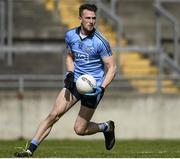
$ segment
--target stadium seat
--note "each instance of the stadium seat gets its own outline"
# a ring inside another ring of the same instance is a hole
[[[144,58],[140,52],[121,52],[119,60],[121,65],[121,72],[123,76],[131,78],[130,83],[141,93],[155,93],[158,91],[157,88],[157,81],[156,79],[159,72],[158,67],[153,64],[149,58]],[[162,88],[161,92],[164,93],[176,93],[180,92],[179,88],[174,84],[172,80],[162,80]],[[136,79],[137,78],[142,78],[143,79]],[[145,77],[146,79],[143,80]]]
[[[157,92],[157,88],[156,85],[157,81],[155,80],[157,75],[159,71],[157,66],[153,64],[152,64],[151,60],[142,56],[142,53],[138,52],[121,52],[119,56],[116,53],[116,58],[119,57],[118,62],[119,62],[121,67],[120,66],[121,75],[125,77],[131,77],[130,82],[131,85],[140,92],[145,93],[153,93]],[[62,23],[63,23],[70,29],[77,26],[79,22],[77,18],[78,14],[77,9],[78,11],[79,5],[84,1],[80,0],[59,0],[58,3],[58,8],[60,12],[60,18]],[[110,24],[102,17],[101,16],[98,20],[98,30],[102,33],[105,38],[107,38],[111,45],[111,47],[117,46],[118,45],[123,46],[127,46],[128,44],[128,40],[124,38],[118,40],[117,38],[117,34],[114,30],[111,24]],[[163,80],[162,85],[164,86],[162,90],[163,93],[175,93],[179,90],[171,80]],[[132,78],[141,77],[148,77],[146,76],[150,76],[154,78],[154,80],[151,79],[147,80],[137,80]]]
[[[42,46],[40,45],[46,46],[51,45],[49,46],[55,45],[59,45],[59,43],[64,44],[64,33],[66,30],[66,26],[62,25],[57,17],[54,17],[55,14],[53,14],[47,10],[45,5],[44,0],[29,0],[31,1],[25,0],[26,1],[20,0],[14,0],[13,3],[13,45],[18,48],[32,48],[33,51],[34,46]],[[13,52],[13,65],[9,67],[6,62],[0,59],[0,74],[55,74],[59,74],[64,73],[62,67],[57,67],[63,58],[61,54],[51,51],[44,53],[34,52],[29,51],[25,51],[21,53],[17,51]],[[7,57],[5,53],[5,60]]]
[[[53,0],[45,0],[46,8],[47,10],[52,11],[55,9],[55,1]]]

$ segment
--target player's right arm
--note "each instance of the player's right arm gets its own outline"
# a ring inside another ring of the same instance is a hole
[[[74,59],[73,54],[69,51],[68,51],[66,59],[66,68],[67,72],[73,72],[74,70]]]
[[[73,74],[74,68],[74,61],[73,54],[70,52],[67,53],[66,62],[66,68],[67,72],[66,73],[66,77],[64,81],[65,85],[65,87],[69,89],[73,88],[74,78],[74,72]]]
[[[72,38],[72,33],[71,32],[73,31],[68,31],[65,35],[66,51],[67,49],[66,56],[66,68],[67,72],[73,72],[74,70],[74,56],[71,50],[72,48],[71,47],[72,43],[71,40],[72,42],[71,36]]]
[[[71,39],[70,32],[67,32],[65,36],[66,48],[67,48],[66,61],[65,60],[66,66],[66,77],[64,81],[65,85],[65,87],[69,89],[73,88],[74,82],[74,57],[71,51]]]

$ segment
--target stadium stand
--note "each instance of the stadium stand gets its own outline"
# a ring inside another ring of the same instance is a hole
[[[79,25],[77,9],[81,3],[85,1],[81,0],[35,0],[29,1],[15,0],[14,3],[15,16],[14,25],[14,43],[18,45],[23,45],[27,43],[56,43],[54,44],[64,43],[64,34],[66,30]],[[154,0],[149,0],[145,1],[141,0],[136,0],[135,4],[133,0],[116,0],[115,13],[123,22],[123,39],[118,39],[117,30],[108,22],[107,17],[102,15],[98,20],[98,24],[97,27],[110,42],[112,48],[119,46],[127,48],[132,45],[145,46],[155,46],[155,38],[156,34],[155,27],[155,10],[153,4]],[[158,85],[157,79],[160,72],[158,62],[150,55],[143,52],[132,50],[134,51],[115,51],[117,62],[119,65],[119,69],[120,77],[117,77],[112,85],[113,89],[117,88],[123,90],[137,91],[141,93],[154,93],[158,91],[157,85]],[[62,74],[64,67],[56,67],[63,63],[63,57],[59,54],[30,54],[17,54],[15,55],[13,67],[8,67],[3,60],[1,63],[0,70],[1,74],[9,74],[13,73],[18,74]],[[163,85],[162,93],[176,93],[180,91],[179,86],[180,86],[178,80],[171,79],[172,70],[167,67],[163,72],[165,77],[162,81],[162,87]],[[169,28],[167,23],[163,21],[164,26],[162,30],[167,29],[165,32],[165,37],[169,37],[171,26]],[[177,15],[178,9],[174,4],[172,7],[166,6]],[[109,7],[111,1],[105,0],[104,3]],[[119,87],[116,85],[122,85]]]
[[[24,39],[28,40],[29,39],[44,39],[51,40],[51,39],[55,40],[55,39],[59,40],[63,40],[64,36],[64,33],[66,29],[65,26],[62,25],[57,17],[56,12],[51,12],[47,11],[42,0],[33,0],[29,1],[15,0],[14,3],[14,27],[15,31],[14,34],[14,38]]]
[[[78,14],[78,12],[77,12],[80,5],[83,1],[81,0],[62,0],[60,1],[56,1],[59,11],[59,15],[62,23],[63,23],[70,29],[75,27],[79,25]],[[112,26],[107,23],[104,17],[101,17],[98,21],[98,26],[97,24],[98,30],[100,30],[102,32],[105,37],[109,40],[112,47],[116,46],[118,38],[117,37],[117,33],[114,31]],[[117,78],[116,82],[115,80],[111,86],[112,90],[119,89],[117,86],[117,85],[121,85],[121,90],[131,91],[135,90],[130,84],[128,80],[125,79],[120,81]],[[55,8],[50,6],[54,6],[53,1],[55,4],[55,1],[51,0],[47,1],[45,1],[46,3],[47,9],[52,8]],[[73,6],[71,5],[73,2]],[[49,10],[53,11],[51,9]],[[70,10],[71,12],[68,11]],[[68,17],[70,18],[67,18]]]
[[[60,21],[57,17],[56,13],[47,11],[44,5],[44,0],[15,0],[13,3],[13,15],[14,13],[13,22],[13,44],[16,46],[23,46],[31,44],[45,44],[43,45],[53,44],[57,45],[63,43],[64,43],[64,35],[66,28]],[[59,53],[55,53],[51,52],[47,53],[39,54],[28,52],[21,54],[18,53],[13,55],[13,66],[7,66],[6,61],[1,60],[0,65],[0,73],[3,74],[58,74],[63,72],[63,67],[56,67],[62,62],[63,56]]]
[[[129,41],[139,45],[145,44],[146,45],[153,45],[155,34],[155,16],[152,1],[146,1],[144,4],[141,0],[136,2],[140,4],[133,5],[134,1],[128,0],[130,1],[125,1],[121,0],[123,1],[119,1],[117,8],[117,15],[123,15],[126,20],[123,24],[125,29],[126,37]],[[121,66],[120,70],[123,77],[129,77],[134,78],[138,77],[142,78],[147,77],[152,77],[149,79],[135,79],[129,80],[132,86],[136,88],[139,92],[146,93],[153,93],[157,92],[157,81],[156,79],[159,72],[158,68],[152,59],[140,52],[130,51],[132,52],[121,52],[118,60],[120,61]],[[63,23],[69,27],[67,28],[72,28],[78,24],[77,17],[78,16],[76,11],[81,1],[74,1],[73,3],[73,7],[69,4],[73,1],[66,1],[61,0],[59,3],[60,16]],[[117,33],[113,30],[112,26],[105,21],[105,17],[101,17],[98,24],[98,28],[109,41],[112,47],[120,44],[122,47],[122,44],[117,42]],[[162,92],[167,93],[175,93],[179,92],[179,88],[175,85],[173,81],[167,79],[162,81],[162,85],[163,87]],[[145,6],[147,8],[146,13],[146,19],[143,14]],[[70,10],[75,14],[73,14],[67,11]],[[128,21],[129,16],[131,20]],[[66,17],[72,17],[68,19]],[[136,31],[137,29],[142,31]],[[122,43],[125,45],[126,43]]]
[[[155,17],[153,2],[152,0],[145,1],[137,0],[135,4],[133,0],[124,1],[126,0],[120,0],[117,6],[117,14],[123,16],[123,20],[124,30],[126,34],[126,38],[134,45],[155,45]],[[153,59],[141,52],[131,51],[133,52],[122,52],[120,55],[121,71],[124,76],[139,77],[146,77],[150,76],[152,78],[144,80],[140,79],[138,80],[132,79],[131,84],[135,87],[141,92],[146,93],[152,93],[157,92],[157,82],[156,78],[159,73],[159,69],[156,62]],[[174,81],[169,79],[164,79],[161,83],[163,87],[162,92],[165,93],[176,93],[180,91],[178,85],[176,85]],[[165,36],[169,34],[171,27],[165,31]],[[167,29],[168,24],[164,22],[166,27]],[[177,10],[177,7],[173,6],[174,9]],[[164,72],[167,76],[166,72]]]

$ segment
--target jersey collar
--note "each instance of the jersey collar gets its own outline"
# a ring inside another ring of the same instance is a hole
[[[89,35],[85,38],[84,39],[88,38],[92,38],[94,34],[94,33],[96,30],[94,27],[93,29]],[[83,40],[80,36],[80,31],[81,27],[80,26],[76,28],[76,32],[81,39],[82,40]]]

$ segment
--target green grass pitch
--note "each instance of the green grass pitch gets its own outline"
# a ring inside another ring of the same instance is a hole
[[[104,146],[104,141],[102,140],[45,140],[39,147],[37,151],[35,152],[33,157],[39,158],[44,157],[50,157],[55,158],[53,157],[62,158],[130,158],[128,157],[139,158],[146,157],[150,158],[154,157],[155,159],[156,157],[171,158],[180,157],[180,140],[120,140],[116,141],[116,143],[114,147],[111,151],[107,151]],[[0,157],[3,158],[9,158],[13,157],[14,152],[18,151],[20,146],[21,147],[25,147],[26,143],[26,140],[7,140],[0,140]]]

